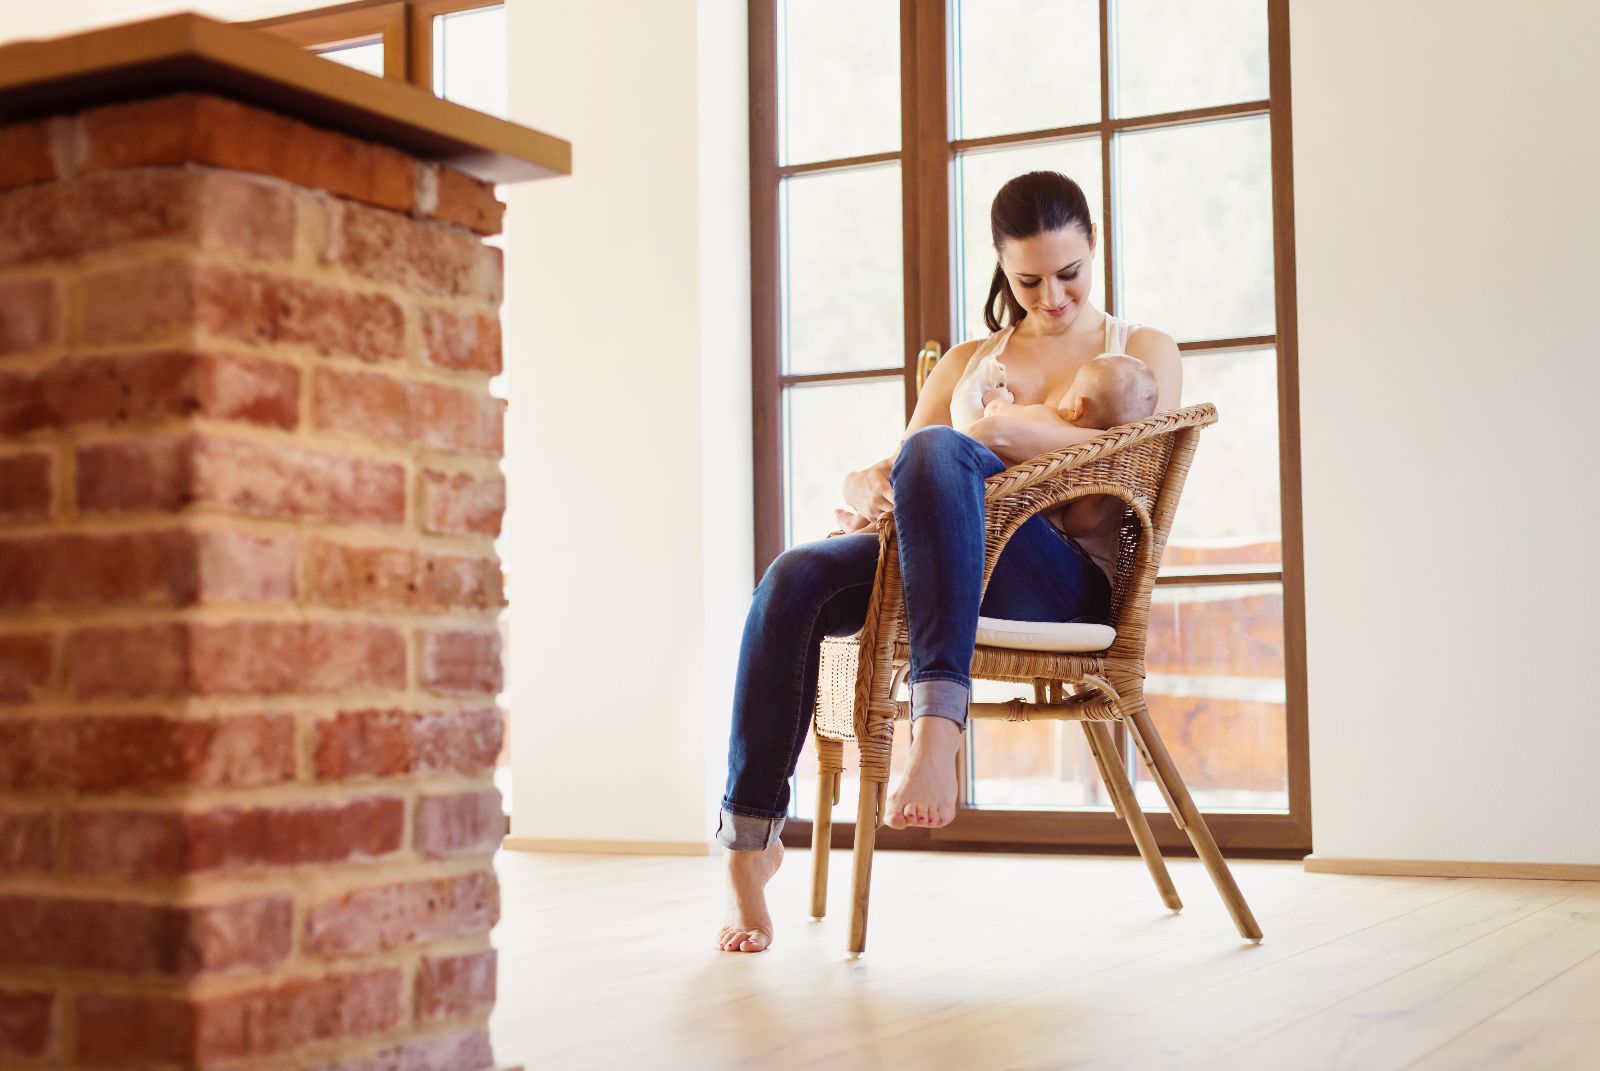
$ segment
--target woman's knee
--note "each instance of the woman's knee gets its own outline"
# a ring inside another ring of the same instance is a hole
[[[824,540],[792,546],[775,557],[765,571],[756,592],[758,598],[780,604],[800,602],[814,603],[848,581],[849,562],[838,553],[841,548],[831,546]]]
[[[930,462],[970,450],[975,441],[950,425],[936,424],[918,429],[905,439],[891,469],[891,478],[902,472],[924,466]]]
[[[890,474],[891,484],[896,485],[907,480],[932,479],[935,483],[942,482],[937,473],[953,466],[971,467],[985,477],[1006,467],[984,444],[948,425],[939,424],[918,429],[903,442]]]

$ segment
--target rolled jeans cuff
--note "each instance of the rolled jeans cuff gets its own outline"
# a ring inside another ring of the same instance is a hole
[[[735,851],[759,851],[767,848],[778,839],[785,822],[784,817],[772,818],[737,814],[724,807],[719,809],[719,824],[715,840],[720,844]]]
[[[920,717],[931,715],[947,718],[965,729],[969,709],[971,692],[970,682],[936,678],[925,678],[910,683],[910,717],[913,722]]]

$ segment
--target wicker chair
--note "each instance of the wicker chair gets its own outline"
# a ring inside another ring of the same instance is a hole
[[[1092,440],[1018,464],[987,479],[984,590],[1005,542],[1031,515],[1088,494],[1111,494],[1125,502],[1111,610],[1116,635],[1107,647],[1104,626],[1059,625],[1050,651],[999,646],[981,618],[971,677],[1033,685],[1034,702],[972,703],[969,717],[1018,721],[1052,719],[1080,721],[1118,816],[1124,819],[1167,907],[1177,911],[1182,905],[1124,769],[1107,723],[1120,718],[1167,802],[1176,825],[1185,830],[1243,938],[1259,940],[1262,933],[1157,732],[1144,701],[1145,653],[1152,588],[1200,430],[1216,421],[1215,407],[1202,403],[1114,428]],[[879,559],[864,626],[856,636],[824,638],[813,727],[819,763],[819,784],[813,838],[813,917],[825,915],[832,805],[838,801],[844,740],[855,739],[860,753],[860,792],[855,830],[853,907],[849,950],[864,952],[872,856],[876,831],[885,813],[894,720],[909,717],[908,704],[893,697],[910,661],[893,513],[879,520]]]

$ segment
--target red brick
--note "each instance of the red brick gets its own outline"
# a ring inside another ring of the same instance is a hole
[[[462,853],[492,851],[498,848],[505,834],[505,819],[499,790],[492,789],[484,792],[423,797],[419,802],[416,818],[415,840],[418,851],[430,858],[439,858]]]
[[[41,633],[9,633],[0,635],[0,703],[22,703],[35,698],[50,684],[54,663],[54,641],[52,635]]]
[[[148,265],[98,272],[84,280],[83,338],[90,343],[135,342],[166,338],[177,330],[201,329],[229,339],[261,345],[276,344],[307,345],[320,355],[342,354],[368,361],[399,360],[405,353],[404,309],[386,295],[358,293],[333,285],[251,269],[168,258]]]
[[[104,535],[69,534],[0,541],[0,607],[31,606],[77,607],[115,605],[183,606],[220,600],[292,600],[296,593],[296,544],[293,537],[258,537],[239,532],[169,529]]]
[[[32,413],[39,426],[60,427],[84,423],[147,423],[175,417],[198,416],[292,429],[298,422],[300,372],[295,366],[281,362],[234,354],[161,351],[122,357],[95,357],[58,361],[36,376],[37,399]]]
[[[68,867],[74,874],[113,875],[129,878],[168,877],[224,869],[327,863],[386,855],[402,846],[405,803],[398,797],[379,796],[338,804],[286,805],[248,809],[222,808],[201,812],[161,811],[78,811],[69,817],[67,829]]]
[[[197,602],[232,600],[252,602],[294,600],[298,593],[297,569],[298,542],[295,536],[258,536],[247,533],[217,530],[201,530],[193,533],[198,584]]]
[[[253,695],[335,693],[356,690],[399,690],[406,684],[406,641],[399,629],[369,622],[314,621],[308,622],[244,621],[211,625],[193,623],[83,628],[69,635],[67,642],[68,678],[75,698],[205,695]]]
[[[282,518],[307,518],[348,523],[401,524],[405,518],[405,470],[400,464],[200,434],[184,434],[99,443],[78,448],[76,494],[81,511],[142,510],[177,511],[192,504],[246,515]]]
[[[82,118],[90,147],[84,171],[188,162],[263,174],[395,209],[409,209],[414,198],[414,158],[387,146],[320,129],[269,111],[206,94],[182,93],[125,104],[110,105],[86,112]]]
[[[413,219],[397,213],[350,202],[330,202],[328,244],[321,255],[324,262],[337,264],[359,277],[399,286],[415,294],[430,296],[471,296],[498,306],[503,294],[502,252],[468,233],[444,225]]]
[[[0,541],[0,606],[60,606],[143,605],[180,606],[219,599],[246,600],[292,599],[295,594],[295,543],[293,537],[256,537],[244,533],[171,529],[106,535],[64,535]]]
[[[314,373],[312,406],[314,426],[362,435],[381,441],[406,444],[418,442],[443,450],[466,452],[498,457],[503,451],[504,401],[481,390],[466,390],[425,381],[401,379],[380,374],[321,368]]]
[[[450,473],[428,470],[423,472],[421,483],[421,523],[424,531],[436,534],[475,534],[496,536],[500,534],[506,502],[506,486],[504,475],[481,478],[465,473]]]
[[[11,718],[0,722],[0,789],[68,789],[78,791],[150,790],[171,787],[248,787],[292,781],[296,772],[295,727],[292,716],[247,714],[213,718],[180,719],[151,714]]]
[[[488,931],[499,918],[499,888],[494,872],[486,870],[459,877],[389,885],[355,891],[312,906],[306,914],[303,948],[313,953],[329,956],[365,955],[405,945],[443,940]]]
[[[496,694],[501,690],[502,676],[500,641],[498,633],[461,630],[442,630],[427,633],[424,640],[422,676],[425,686],[436,694]]]
[[[52,511],[53,489],[53,460],[49,453],[37,452],[0,456],[0,522],[19,522],[48,519]]]
[[[496,608],[504,605],[501,570],[497,558],[431,554],[406,548],[350,546],[317,539],[311,546],[309,598],[334,606],[370,609],[448,610],[459,608]]]
[[[53,827],[53,816],[47,812],[0,812],[0,873],[14,874],[50,871],[54,869],[55,841]],[[0,770],[8,760],[0,756]]]
[[[454,1019],[487,1011],[493,1006],[496,993],[496,951],[489,950],[458,956],[423,958],[416,979],[415,1009],[418,1021],[436,1021]]]
[[[66,259],[142,241],[168,238],[191,242],[198,248],[230,249],[252,256],[287,258],[293,253],[295,218],[293,192],[234,175],[200,169],[154,168],[87,176],[0,192],[0,265]]]
[[[193,180],[173,170],[149,170],[32,185],[0,193],[0,266],[65,259],[136,242],[193,235],[195,205],[188,195]]]
[[[450,166],[420,161],[417,188],[417,215],[468,228],[477,234],[485,236],[501,233],[505,206],[497,197],[495,186]]]
[[[403,976],[399,968],[388,967],[316,978],[296,978],[271,987],[206,998],[86,994],[77,998],[77,1053],[79,1060],[92,1065],[141,1066],[151,1062],[178,1063],[186,1067],[213,1067],[218,1061],[289,1054],[313,1042],[372,1035],[399,1026],[405,1015]]]
[[[186,977],[241,968],[271,969],[286,960],[292,948],[293,902],[289,897],[266,897],[212,905],[192,906],[30,896],[0,896],[0,967],[106,971]]]
[[[482,314],[441,309],[423,309],[420,313],[423,362],[432,366],[497,374],[502,371],[502,332],[499,318]]]
[[[0,990],[0,1058],[43,1058],[48,1052],[54,996],[48,992],[9,990]]]
[[[371,1055],[344,1060],[336,1064],[319,1067],[316,1071],[485,1071],[496,1066],[488,1033],[482,1029],[415,1042],[385,1049]]]
[[[137,1067],[152,1061],[179,1063],[186,1067],[198,1066],[191,1060],[196,1044],[197,1009],[192,1003],[169,997],[118,995],[86,993],[76,998],[76,1057],[81,1063]]]
[[[60,301],[56,282],[50,279],[25,279],[0,284],[0,354],[36,349],[57,343],[61,336]]]
[[[317,725],[315,760],[317,778],[325,781],[359,777],[382,777],[438,771],[474,773],[492,768],[503,737],[503,724],[496,708],[485,708],[424,714],[393,710],[371,709],[342,711]]]
[[[0,190],[49,181],[55,178],[57,173],[51,149],[50,119],[43,119],[0,127]]]

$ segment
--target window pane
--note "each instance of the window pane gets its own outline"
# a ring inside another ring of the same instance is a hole
[[[793,164],[894,151],[900,147],[900,5],[892,0],[779,0],[779,164]]]
[[[1113,115],[1121,118],[1266,99],[1269,93],[1266,4],[1261,0],[1112,0],[1114,93]]]
[[[796,374],[904,366],[901,200],[900,165],[891,164],[783,179],[779,189],[784,278],[782,315],[785,371]]]
[[[1103,196],[1101,150],[1098,136],[1011,148],[960,153],[955,171],[957,187],[954,202],[960,214],[955,227],[959,245],[956,256],[959,267],[958,330],[961,340],[986,335],[982,311],[996,266],[989,216],[992,200],[1002,185],[1013,177],[1035,170],[1055,170],[1074,180],[1083,189],[1094,225],[1099,226]],[[1093,265],[1091,298],[1098,307],[1104,308],[1103,245],[1097,242]]]
[[[447,14],[434,19],[433,71],[435,95],[470,108],[503,118],[507,115],[507,45],[505,8],[501,6]]]
[[[1162,587],[1153,592],[1147,653],[1146,699],[1152,717],[1178,771],[1202,810],[1287,811],[1286,727],[1281,584]],[[1136,795],[1142,807],[1154,811],[1166,810],[1165,801],[1140,760],[1136,760]]]
[[[1119,315],[1161,327],[1179,341],[1273,334],[1275,324],[1269,127],[1267,117],[1261,116],[1116,135],[1113,142],[1117,186],[1116,215]]]
[[[1218,422],[1201,433],[1161,565],[1163,574],[1225,571],[1234,568],[1256,570],[1282,566],[1278,444],[1276,350],[1267,348],[1228,352],[1197,353],[1183,358],[1183,403],[1211,402],[1218,408]]]
[[[380,39],[376,41],[360,44],[344,46],[317,52],[320,56],[349,67],[380,77],[384,76],[384,42]]]
[[[972,806],[1008,809],[1049,808],[1111,808],[1111,803],[1080,724],[1073,722],[1043,721],[1014,723],[972,718],[968,728]],[[972,682],[974,702],[1002,702],[1016,697],[1034,701],[1032,686],[979,679]]]
[[[956,6],[956,55],[955,136],[969,138],[1070,126],[1100,120],[1100,88],[1098,0],[959,0]]]
[[[893,454],[905,427],[903,377],[858,382],[803,384],[784,390],[786,547],[823,538],[837,527],[833,509],[843,505],[842,486],[846,474]]]

